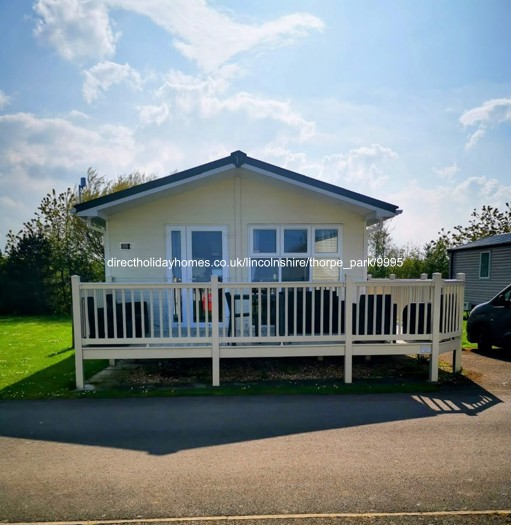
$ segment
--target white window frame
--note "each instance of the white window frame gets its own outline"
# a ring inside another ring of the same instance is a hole
[[[342,225],[325,225],[311,225],[311,252],[313,257],[322,258],[326,258],[337,257],[341,258],[342,254],[342,236],[343,234]],[[315,235],[313,239],[312,237],[313,233],[318,229],[337,229],[338,233],[338,237],[337,238],[338,242],[337,251],[333,252],[316,252],[314,248],[315,248]]]
[[[343,229],[343,224],[324,223],[319,224],[257,224],[249,225],[248,229],[249,245],[249,256],[251,259],[262,258],[266,259],[270,258],[279,259],[305,259],[309,258],[322,259],[342,259]],[[315,229],[332,229],[337,230],[338,235],[337,252],[315,252]],[[303,253],[289,252],[284,251],[284,230],[307,230],[307,252]],[[276,252],[270,252],[266,253],[254,252],[254,230],[276,230]],[[282,282],[282,267],[276,268],[278,278],[276,282]],[[313,272],[310,267],[308,282],[313,282],[312,276]],[[336,279],[340,279],[342,274],[342,268],[340,268]],[[252,281],[252,270],[249,274],[250,283]]]
[[[181,258],[186,257],[186,230],[184,225],[166,225],[166,256],[168,260],[172,260],[177,255],[173,253],[172,248],[171,235],[172,231],[180,231],[180,242]],[[173,282],[174,273],[173,268],[167,267],[166,270],[166,282]],[[183,269],[181,269],[181,275],[183,275]]]
[[[251,257],[259,257],[263,258],[272,257],[276,257],[279,252],[280,244],[280,232],[278,226],[274,225],[257,225],[249,227],[249,253]],[[254,230],[276,230],[276,252],[254,252],[254,239],[253,234]]]
[[[311,257],[311,225],[281,225],[281,243],[279,247],[280,255],[283,258],[304,258]],[[296,230],[294,231],[306,230],[307,242],[307,248],[306,252],[285,252],[284,247],[285,240],[285,236],[284,232],[287,230]]]
[[[491,273],[491,251],[482,251],[484,252],[480,252],[479,263],[479,279],[490,279]],[[485,276],[481,275],[482,267],[482,261],[483,255],[487,255],[486,254],[488,255],[488,275]]]

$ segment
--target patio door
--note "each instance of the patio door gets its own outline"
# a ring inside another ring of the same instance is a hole
[[[227,242],[227,226],[182,226],[180,227],[167,227],[167,250],[168,258],[174,262],[173,268],[169,269],[168,280],[172,282],[194,283],[200,286],[200,283],[209,283],[212,276],[217,276],[220,282],[226,282],[229,274],[226,262],[228,249]],[[174,318],[187,326],[203,326],[206,320],[211,321],[211,298],[199,287],[193,290],[186,289],[180,294],[176,294],[174,302]],[[222,311],[219,318],[223,318]]]
[[[194,282],[192,283],[210,282],[212,276],[216,275],[222,283],[227,278],[226,251],[227,232],[225,227],[188,227],[186,232],[187,252],[187,258],[190,264],[184,273],[184,282]]]

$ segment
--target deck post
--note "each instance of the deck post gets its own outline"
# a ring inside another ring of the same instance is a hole
[[[115,367],[116,361],[114,358],[110,358],[112,359],[109,359],[109,366],[111,367]],[[106,275],[105,279],[105,283],[106,282],[110,283],[113,282],[112,278],[110,275]],[[114,307],[113,305],[114,312],[116,307],[115,304],[116,300],[114,300]],[[115,297],[115,293],[113,290],[112,293],[113,297]]]
[[[219,338],[219,325],[220,321],[219,310],[219,297],[218,276],[214,275],[211,278],[211,292],[212,314],[212,386],[220,386],[220,371]]]
[[[80,277],[76,275],[71,276],[72,290],[72,301],[73,323],[74,348],[75,350],[75,367],[76,389],[80,390],[84,389],[83,351],[82,348],[82,322],[81,315],[80,292]]]
[[[352,361],[353,329],[352,317],[353,308],[352,310],[353,301],[354,281],[353,276],[347,274],[345,281],[345,348],[344,371],[344,383],[352,383]]]
[[[439,374],[439,353],[440,331],[440,324],[441,294],[443,282],[441,273],[434,273],[432,277],[433,291],[432,331],[432,343],[429,367],[429,380],[432,382],[437,382]]]
[[[462,334],[461,334],[458,341],[456,348],[453,353],[453,362],[452,366],[453,370],[453,373],[458,373],[461,371],[462,351]],[[458,321],[461,332],[463,328],[464,308],[464,285],[461,290],[458,294],[458,305],[459,319]],[[465,282],[465,273],[458,273],[455,278],[459,281]]]

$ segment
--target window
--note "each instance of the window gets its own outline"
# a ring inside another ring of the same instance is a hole
[[[480,259],[479,278],[482,279],[488,279],[490,276],[490,252],[482,252],[480,255]]]
[[[284,231],[284,247],[283,245],[284,252],[289,254],[296,253],[304,254],[308,253],[308,233],[307,229],[295,229],[285,228]]]
[[[258,229],[254,230],[253,239],[253,252],[258,254],[269,253],[276,253],[277,245],[277,233],[275,229]]]
[[[172,257],[178,260],[182,260],[181,245],[181,230],[175,230],[171,232],[171,249]],[[180,265],[176,265],[172,269],[172,282],[182,282],[182,269]]]
[[[254,226],[249,228],[250,248],[250,255],[252,260],[251,275],[251,281],[256,282],[295,281],[335,281],[339,279],[341,269],[339,265],[341,254],[341,226],[323,225],[280,225],[278,226]]]
[[[315,231],[315,244],[314,249],[316,253],[338,253],[338,229],[334,228],[325,229],[323,228],[316,228]]]

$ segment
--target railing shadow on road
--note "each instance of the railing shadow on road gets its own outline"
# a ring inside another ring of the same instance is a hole
[[[24,439],[143,451],[153,455],[165,455],[185,450],[238,443],[322,431],[340,430],[354,427],[434,417],[446,414],[456,417],[477,416],[503,401],[474,383],[462,387],[425,394],[390,394],[310,396],[292,395],[284,396],[152,398],[13,401],[0,401],[0,436]]]
[[[414,400],[438,414],[444,413],[458,413],[471,416],[475,416],[497,404],[503,402],[493,394],[480,387],[476,389],[468,391],[463,395],[451,393],[431,394],[417,394],[411,396]]]

